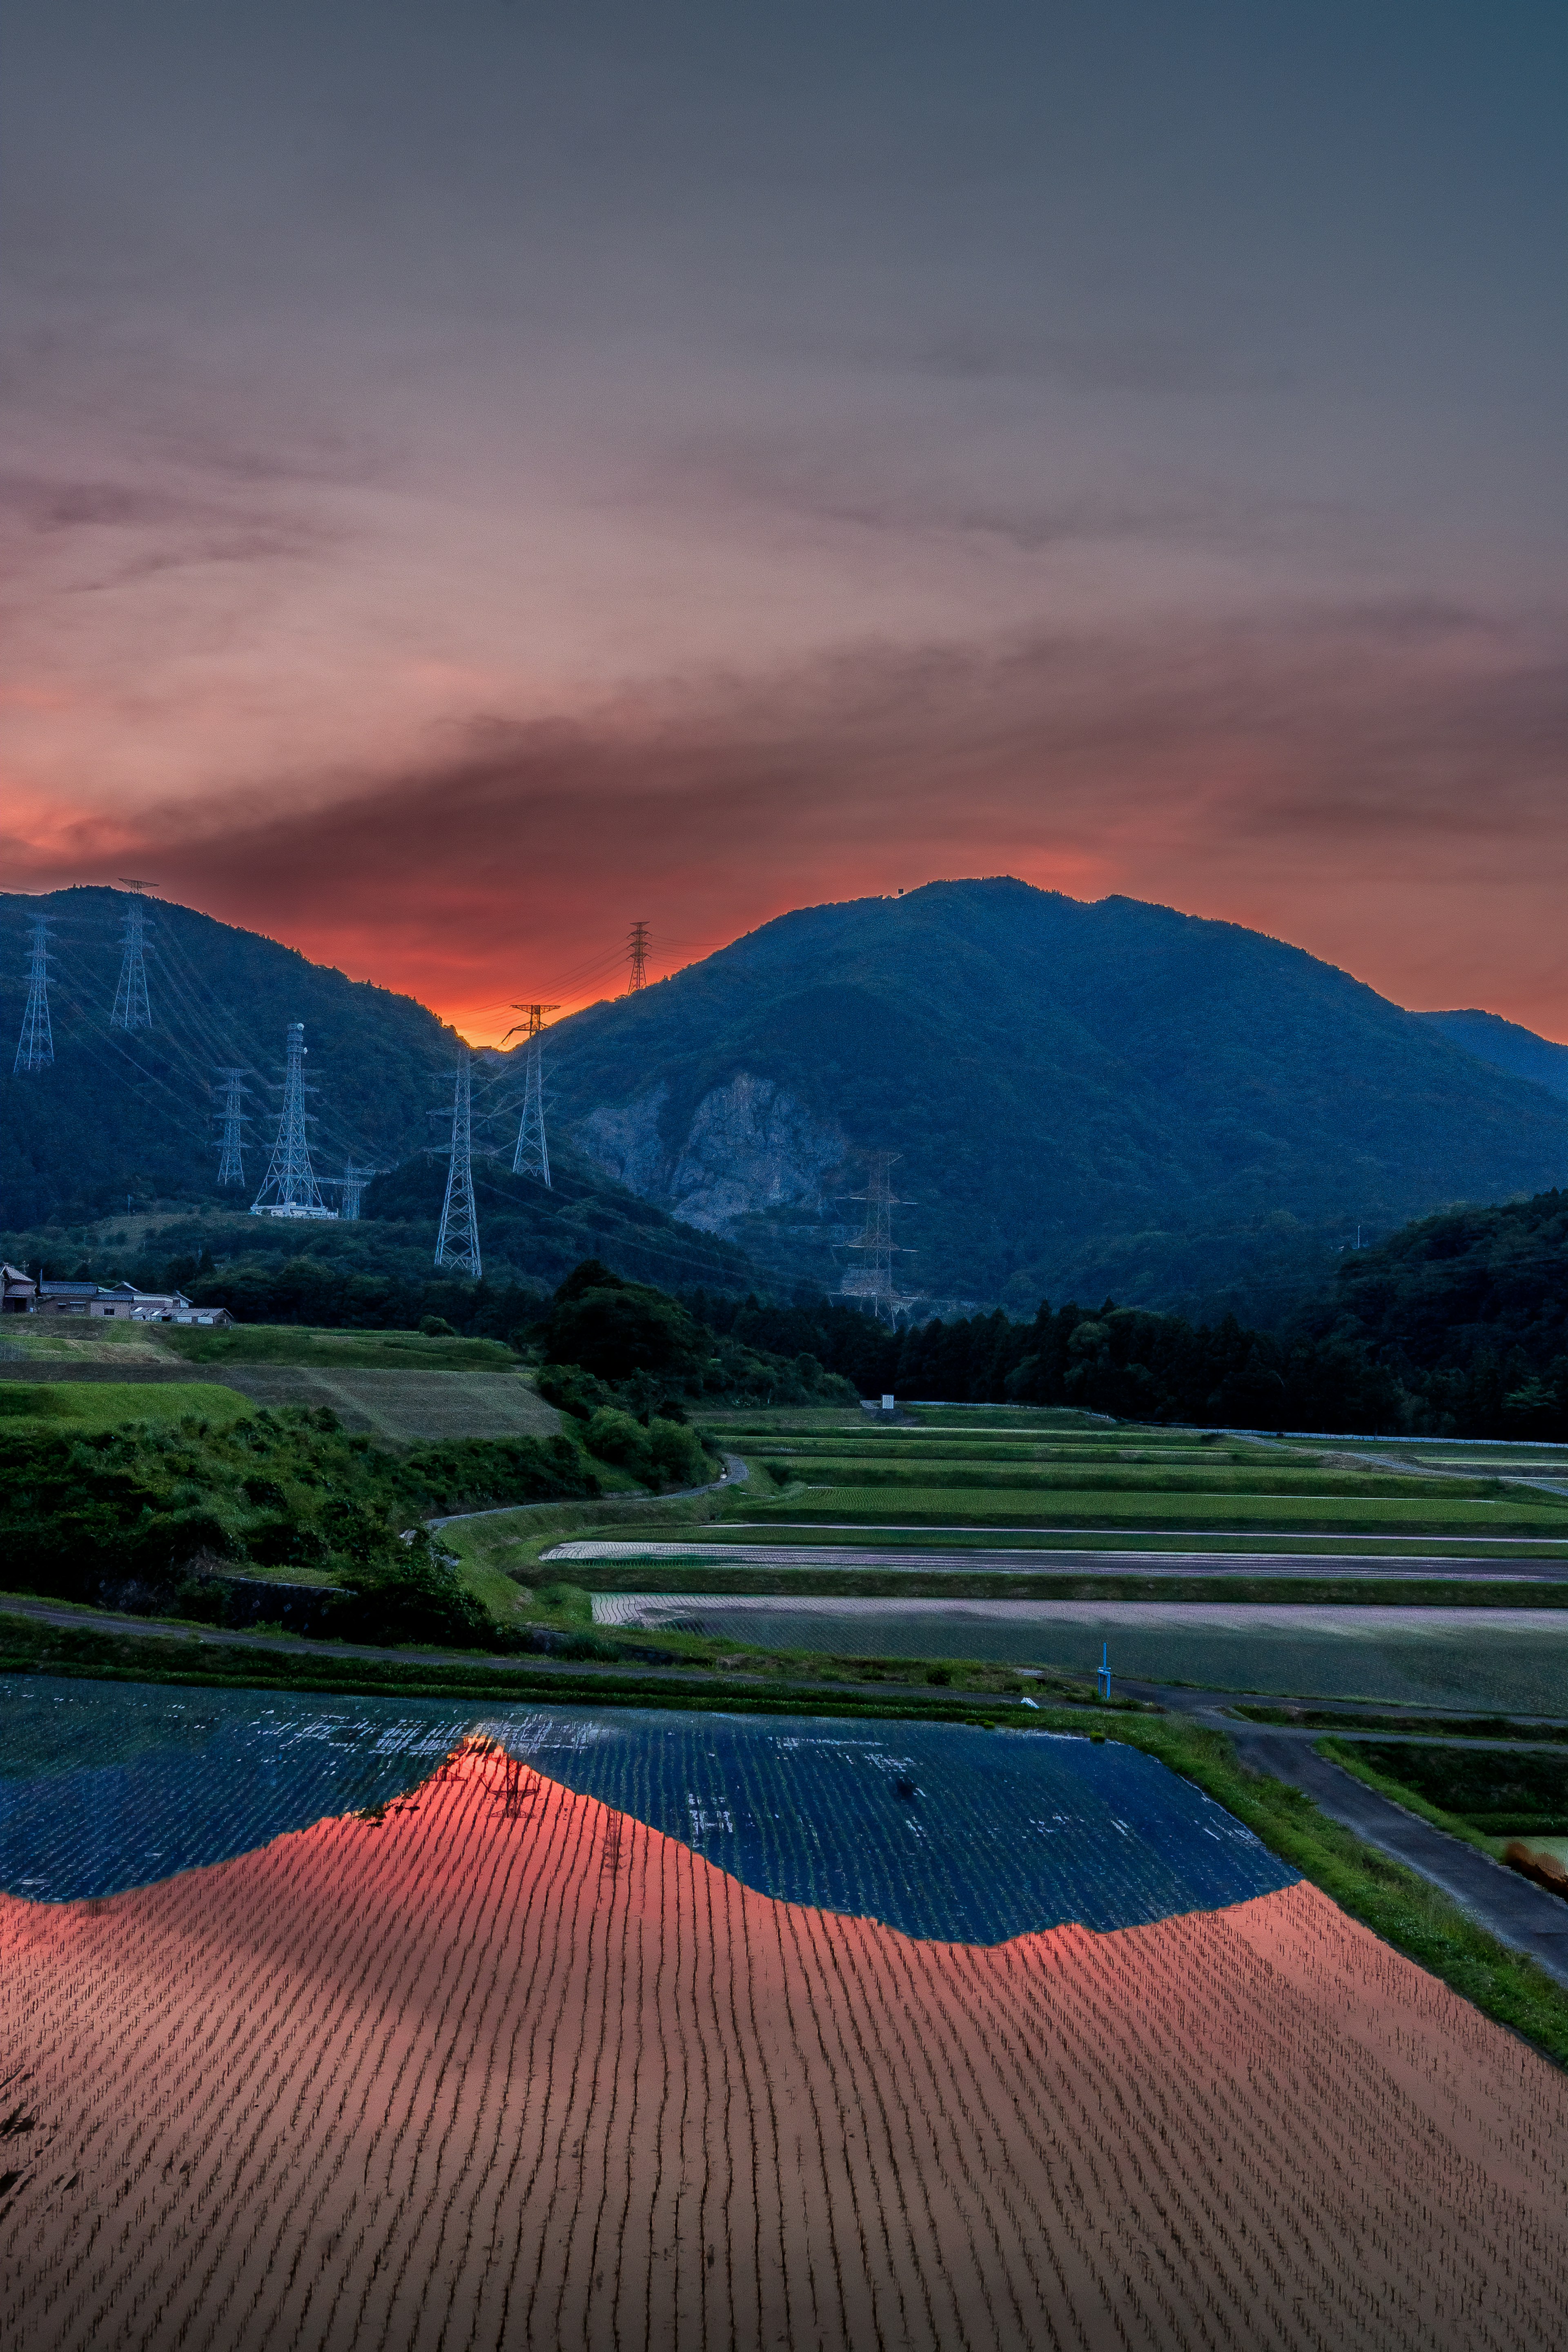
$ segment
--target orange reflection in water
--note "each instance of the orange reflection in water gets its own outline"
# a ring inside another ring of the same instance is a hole
[[[108,1900],[53,1907],[0,1897],[0,1995],[10,2087],[36,2125],[0,2144],[0,2336],[15,2352],[84,2347],[1555,2347],[1563,2330],[1568,2083],[1306,1886],[1104,1937],[1071,1927],[988,1949],[933,1943],[752,1894],[686,1848],[471,1741],[408,1800],[289,1835],[239,1859]]]

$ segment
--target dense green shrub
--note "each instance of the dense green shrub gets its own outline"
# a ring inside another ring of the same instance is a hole
[[[710,1465],[699,1438],[691,1429],[656,1414],[646,1426],[628,1413],[605,1407],[595,1412],[587,1427],[585,1441],[588,1450],[601,1459],[624,1467],[642,1484],[655,1489],[706,1483]]]
[[[679,1302],[648,1286],[626,1282],[592,1258],[577,1267],[559,1289],[542,1334],[546,1356],[551,1361],[574,1365],[603,1381],[617,1382],[638,1371],[679,1382],[698,1372],[711,1352],[711,1338]]]
[[[540,1369],[535,1384],[539,1394],[552,1404],[579,1419],[589,1421],[595,1412],[615,1402],[615,1391],[609,1384],[574,1365],[548,1362]]]
[[[157,1431],[132,1425],[86,1438],[50,1433],[16,1439],[0,1454],[0,1510],[7,1526],[10,1557],[28,1588],[80,1599],[113,1579],[174,1590],[193,1568],[321,1570],[360,1597],[354,1621],[362,1633],[441,1619],[447,1639],[459,1639],[472,1613],[419,1528],[424,1517],[467,1507],[595,1495],[600,1482],[583,1452],[565,1436],[432,1444],[395,1457],[342,1432],[331,1412],[285,1409],[217,1430],[196,1420]]]

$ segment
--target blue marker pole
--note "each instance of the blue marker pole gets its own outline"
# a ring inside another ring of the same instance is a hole
[[[1109,1702],[1111,1693],[1111,1680],[1108,1659],[1108,1643],[1102,1643],[1102,1659],[1100,1667],[1097,1672],[1097,1685],[1099,1697]]]

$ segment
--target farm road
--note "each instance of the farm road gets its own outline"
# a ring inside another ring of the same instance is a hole
[[[625,1498],[637,1502],[669,1503],[713,1493],[749,1479],[749,1469],[742,1456],[729,1453],[724,1456],[726,1468],[719,1480],[701,1486],[672,1490],[659,1496],[639,1496]],[[434,1528],[505,1516],[521,1511],[541,1511],[561,1507],[558,1499],[532,1504],[513,1504],[428,1518],[424,1524]],[[542,1554],[544,1559],[574,1558],[584,1555],[569,1547]],[[683,1547],[658,1545],[649,1548],[656,1551],[680,1551]],[[1568,1562],[1564,1563],[1564,1573],[1568,1575]]]
[[[1450,1837],[1367,1787],[1316,1751],[1319,1731],[1244,1727],[1215,1713],[1211,1719],[1232,1738],[1243,1764],[1300,1789],[1323,1812],[1384,1853],[1404,1864],[1449,1895],[1471,1916],[1510,1948],[1528,1953],[1559,1983],[1568,1988],[1568,1904],[1543,1891],[1479,1850]]]
[[[1303,1553],[1012,1549],[952,1550],[573,1538],[542,1555],[548,1560],[699,1559],[732,1567],[992,1574],[1101,1573],[1105,1575],[1289,1577],[1436,1580],[1568,1580],[1566,1559]]]

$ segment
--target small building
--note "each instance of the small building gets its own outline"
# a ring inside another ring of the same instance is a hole
[[[190,1310],[192,1302],[179,1290],[142,1291],[125,1280],[99,1291],[100,1300],[112,1305],[115,1309],[140,1320]],[[109,1311],[106,1304],[99,1311]]]
[[[133,1310],[133,1319],[187,1327],[219,1328],[234,1328],[235,1317],[222,1306],[199,1307],[187,1303],[181,1307],[165,1309]]]
[[[5,1262],[0,1264],[0,1313],[29,1313],[34,1311],[37,1288],[37,1282],[23,1269]]]
[[[100,1286],[95,1281],[88,1279],[44,1279],[37,1282],[34,1311],[39,1315],[87,1317],[104,1313]]]

